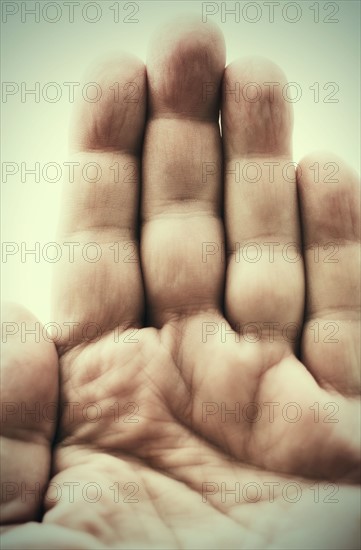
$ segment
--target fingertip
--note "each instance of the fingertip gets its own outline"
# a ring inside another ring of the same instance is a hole
[[[83,78],[79,100],[76,105],[75,113],[70,136],[71,145],[76,151],[99,150],[119,151],[120,150],[138,151],[141,145],[141,139],[145,122],[146,98],[146,71],[144,62],[136,56],[127,52],[118,52],[101,56],[88,67]]]
[[[147,58],[147,68],[150,91],[150,106],[153,111],[162,112],[179,113],[196,117],[218,117],[219,107],[220,84],[225,64],[225,41],[220,29],[214,24],[204,24],[192,15],[171,20],[159,28],[150,42]]]
[[[238,78],[241,74],[241,79],[245,82],[249,82],[251,77],[255,79],[256,82],[266,81],[274,82],[283,85],[287,84],[288,80],[282,68],[272,60],[263,56],[248,55],[250,56],[243,56],[235,59],[227,65],[226,69],[230,76],[233,76],[233,72]]]
[[[297,181],[299,187],[306,187],[322,181],[326,183],[338,183],[342,182],[343,185],[358,183],[359,176],[354,168],[341,157],[329,150],[317,150],[305,155],[299,162],[296,169]]]
[[[224,36],[218,25],[212,22],[203,23],[196,17],[192,14],[184,14],[182,16],[170,19],[166,23],[162,23],[154,32],[149,42],[147,57],[147,64],[156,62],[157,58],[162,57],[167,55],[169,49],[176,50],[180,48],[180,55],[187,49],[192,50],[198,47],[200,49],[210,49],[213,56],[211,59],[221,64],[225,64],[225,56],[226,52]]]
[[[322,150],[313,152],[304,156],[297,166],[296,177],[306,240],[321,238],[337,238],[343,241],[360,241],[360,178],[354,169],[340,157],[329,151]]]
[[[268,58],[251,56],[237,59],[226,67],[223,80],[222,101],[222,128],[225,139],[225,150],[227,155],[273,155],[277,156],[290,155],[293,124],[293,113],[292,106],[285,91],[288,82],[286,76],[280,67]]]
[[[56,380],[58,357],[55,345],[48,331],[48,325],[44,325],[33,313],[21,304],[9,301],[2,304],[2,363],[1,367],[3,379],[3,390],[7,393],[17,393],[16,387],[19,381],[36,380],[40,377],[43,382],[48,380],[49,386],[44,389],[45,394],[50,391]]]
[[[32,312],[19,302],[8,300],[10,301],[3,301],[1,305],[2,318],[7,320],[8,322],[12,321],[15,322],[21,320],[27,319],[37,321],[37,319]]]

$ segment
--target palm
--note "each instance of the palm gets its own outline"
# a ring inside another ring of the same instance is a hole
[[[47,547],[57,533],[71,548],[130,547],[232,548],[299,547],[312,540],[316,547],[345,544],[344,533],[348,533],[347,547],[357,543],[350,508],[356,512],[356,490],[343,485],[335,497],[338,486],[325,484],[325,480],[354,482],[357,476],[357,376],[354,357],[348,346],[355,336],[354,279],[350,279],[351,293],[337,305],[332,295],[337,291],[339,266],[313,266],[308,258],[308,301],[301,350],[306,366],[299,362],[298,335],[291,331],[302,324],[305,295],[302,262],[283,262],[276,251],[275,263],[239,262],[232,254],[228,261],[223,317],[224,264],[222,258],[223,229],[215,217],[220,208],[219,175],[211,174],[209,185],[183,191],[176,186],[179,173],[193,174],[180,164],[192,150],[185,139],[177,138],[177,156],[170,159],[175,132],[166,119],[160,129],[155,118],[147,127],[144,141],[141,254],[147,307],[147,328],[141,328],[143,293],[138,262],[111,262],[109,250],[113,242],[134,242],[127,212],[137,209],[137,192],[105,183],[111,201],[94,191],[84,197],[84,182],[65,220],[64,233],[81,242],[90,243],[94,227],[103,252],[101,262],[92,265],[81,260],[63,270],[56,281],[58,322],[77,321],[73,338],[62,337],[58,343],[60,358],[60,419],[53,456],[51,481],[45,498],[43,523],[10,530],[9,541],[35,536],[37,547]],[[225,224],[229,246],[242,242],[300,242],[295,187],[280,180],[278,191],[265,198],[278,210],[268,219],[263,200],[265,186],[256,200],[226,181]],[[237,113],[224,101],[222,112],[225,165],[237,147],[255,148],[252,158],[267,156],[288,162],[288,113],[271,119],[280,132],[275,144],[265,141],[263,128],[246,139],[233,118]],[[341,227],[329,235],[327,210],[322,219],[312,220],[313,203],[306,196],[305,241],[315,242],[315,230],[321,241],[352,242],[355,223]],[[179,121],[181,131],[195,133],[194,150],[205,138],[209,147],[201,162],[218,164],[220,154],[215,122],[202,125]],[[77,139],[86,152],[94,147],[94,134],[107,164],[115,160],[101,141],[113,137],[99,117]],[[317,342],[309,328],[315,318],[321,326],[336,319],[342,336],[337,343]],[[151,61],[149,71],[152,109],[162,109],[170,100]],[[122,82],[139,82],[139,68],[126,61]],[[347,526],[338,539],[329,529],[330,511]],[[101,336],[88,343],[82,328],[91,321],[101,330]],[[213,61],[203,81],[217,82],[217,62]],[[115,230],[111,219],[118,206],[124,218]],[[129,105],[131,116],[142,119],[142,107]],[[151,180],[162,176],[167,186],[155,188]],[[239,78],[250,68],[235,65]],[[128,139],[127,124],[123,119],[123,139]],[[172,161],[174,186],[167,176]],[[308,527],[301,541],[298,532],[306,523]],[[357,194],[353,180],[346,192]],[[311,517],[318,512],[320,520],[315,526]],[[190,88],[186,101],[198,93]],[[181,104],[180,113],[193,108]],[[242,219],[245,229],[240,232],[238,219]],[[274,234],[274,227],[281,224],[282,231]],[[319,298],[320,288],[326,285],[326,292]],[[256,111],[249,116],[269,116]],[[319,491],[319,502],[315,505],[315,491]],[[193,82],[182,75],[187,87]],[[211,99],[210,112],[217,113]],[[182,42],[173,41],[182,52]],[[97,213],[91,210],[101,200]],[[285,525],[286,510],[290,523]]]

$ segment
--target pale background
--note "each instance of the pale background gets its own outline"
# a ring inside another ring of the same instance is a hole
[[[74,8],[74,23],[69,23],[68,8],[61,2],[56,2],[61,19],[55,23],[48,23],[40,13],[40,23],[34,23],[34,15],[21,22],[21,2],[2,2],[2,9],[7,3],[19,8],[19,12],[6,20],[3,12],[2,35],[2,82],[26,83],[30,90],[39,81],[41,91],[45,83],[56,82],[61,86],[62,96],[58,102],[50,103],[41,98],[38,104],[31,95],[21,102],[21,93],[2,99],[2,162],[24,162],[31,167],[37,160],[42,168],[48,162],[62,163],[67,160],[67,138],[69,119],[72,108],[64,82],[78,82],[88,65],[103,53],[126,49],[145,59],[148,38],[162,21],[191,11],[202,21],[202,2],[184,1],[92,2],[98,6],[99,21],[93,24],[83,20],[81,10],[87,2],[80,0],[80,6]],[[208,19],[220,26],[226,37],[228,63],[240,55],[255,54],[270,57],[283,68],[290,81],[297,82],[302,91],[302,98],[295,104],[294,160],[298,161],[302,156],[315,149],[327,149],[338,153],[359,171],[360,153],[360,67],[360,5],[358,1],[327,2],[285,2],[280,0],[280,6],[275,5],[275,22],[269,23],[268,8],[264,2],[257,2],[260,20],[252,24],[242,17],[238,24],[230,14],[223,22],[220,3],[207,3],[220,11]],[[2,183],[2,241],[25,242],[30,249],[37,240],[42,244],[54,240],[58,216],[61,183],[35,182],[31,175],[22,183],[20,172]],[[42,261],[37,264],[31,256],[22,264],[19,254],[2,263],[2,299],[22,302],[45,322],[50,320],[49,300],[52,264]],[[325,96],[334,89],[322,90],[327,82],[336,83],[340,90],[333,96],[337,103],[324,103]],[[302,15],[297,23],[285,22],[281,16],[283,4],[297,4],[286,8],[286,17],[294,18],[297,10]],[[123,21],[131,13],[136,4],[140,8],[133,18],[138,20],[137,24]],[[315,103],[314,92],[308,88],[319,82],[320,101]],[[311,6],[318,7],[320,22],[316,23]],[[114,22],[114,8],[118,3],[120,22]],[[254,18],[257,8],[250,6],[247,17]],[[88,17],[96,17],[95,7],[89,6]],[[55,8],[49,7],[48,18],[55,18]],[[335,23],[322,22],[327,17],[340,20]],[[225,2],[225,7],[232,8],[236,2]],[[36,3],[28,1],[26,5],[30,10]],[[247,2],[238,2],[241,10]],[[41,9],[47,2],[40,2]]]

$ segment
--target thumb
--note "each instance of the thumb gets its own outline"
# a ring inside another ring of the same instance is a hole
[[[1,495],[1,525],[40,519],[43,496],[49,480],[51,461],[51,447],[57,423],[58,409],[58,358],[54,344],[42,329],[40,322],[28,311],[21,306],[11,303],[3,306],[2,338],[1,391],[1,454],[2,472]]]

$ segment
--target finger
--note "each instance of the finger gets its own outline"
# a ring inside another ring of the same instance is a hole
[[[43,497],[49,479],[51,459],[51,445],[57,421],[58,359],[55,347],[39,322],[30,312],[15,304],[7,304],[3,309],[2,337],[1,392],[2,409],[1,422],[1,447],[2,481],[1,501],[2,511],[2,524],[18,523],[38,519],[40,515]]]
[[[87,80],[95,84],[78,107],[72,141],[74,154],[70,161],[77,164],[74,168],[74,182],[68,181],[64,184],[63,217],[60,230],[61,242],[63,246],[61,267],[57,269],[54,287],[56,317],[64,328],[57,343],[61,349],[99,335],[119,324],[123,326],[137,325],[141,324],[143,304],[143,290],[138,253],[137,222],[140,175],[140,158],[145,119],[146,95],[146,83],[145,68],[142,62],[132,56],[123,55],[117,59],[104,62],[98,66]],[[89,101],[88,97],[97,97],[96,101]],[[71,330],[65,330],[64,321]]]
[[[338,157],[326,153],[318,155],[310,155],[301,162],[298,171],[298,184],[301,208],[307,288],[307,299],[306,316],[302,344],[302,354],[304,362],[321,385],[349,394],[359,393],[360,387],[360,183],[356,174]]]
[[[221,150],[219,126],[219,88],[224,67],[225,51],[223,38],[217,28],[187,19],[183,24],[178,21],[169,25],[159,32],[150,48],[147,66],[149,89],[149,120],[147,125],[144,148],[143,170],[141,254],[148,308],[153,325],[160,326],[173,317],[207,309],[221,308],[223,285],[222,245],[223,237],[223,227],[221,219]],[[207,261],[202,261],[202,253],[207,245],[212,252]]]
[[[223,78],[222,127],[224,150],[225,193],[225,222],[227,237],[228,262],[225,297],[226,316],[236,330],[258,333],[253,337],[267,340],[278,339],[289,347],[295,339],[301,321],[303,306],[303,268],[299,250],[300,241],[295,178],[291,157],[292,113],[290,103],[286,101],[283,92],[286,80],[280,69],[272,63],[261,58],[237,60],[227,67]]]

